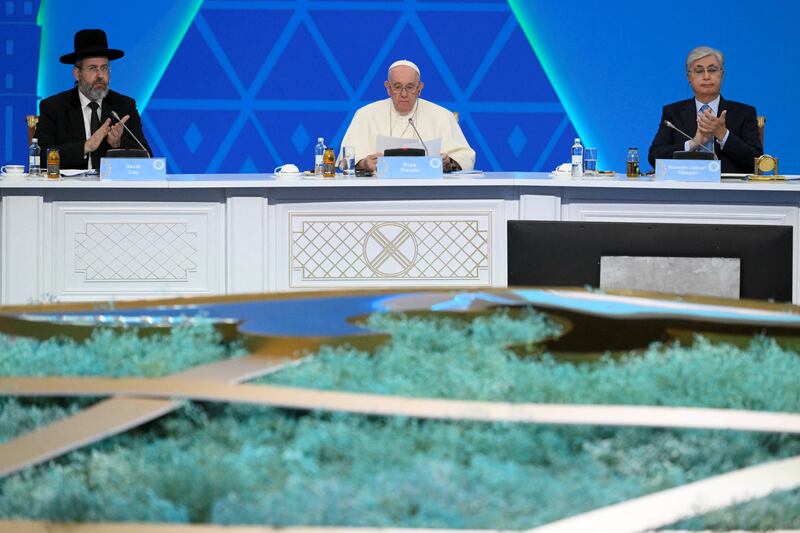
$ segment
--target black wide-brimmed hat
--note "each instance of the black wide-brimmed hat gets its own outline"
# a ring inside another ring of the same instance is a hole
[[[106,57],[110,60],[118,59],[124,56],[124,52],[120,50],[108,48],[106,33],[100,29],[84,29],[77,32],[74,37],[74,52],[64,55],[60,57],[60,62],[66,64],[74,64],[79,60],[88,57]]]

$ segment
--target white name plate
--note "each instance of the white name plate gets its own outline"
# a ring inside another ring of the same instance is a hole
[[[396,157],[380,157],[377,166],[377,177],[391,179],[412,179],[441,178],[443,174],[441,157],[437,156],[432,157],[418,156],[400,156]]]
[[[700,160],[656,159],[655,180],[691,182],[721,182],[721,163],[717,160]]]
[[[165,158],[101,158],[100,169],[100,178],[107,180],[166,180],[166,162]]]

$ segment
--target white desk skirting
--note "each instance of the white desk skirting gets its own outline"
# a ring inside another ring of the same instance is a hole
[[[791,225],[794,229],[793,271],[797,274],[800,183],[685,183],[619,179],[593,180],[552,179],[544,173],[490,173],[480,177],[431,180],[380,180],[374,179],[277,181],[268,175],[176,175],[162,182],[0,181],[1,211],[0,303],[6,304],[207,295],[356,287],[502,287],[506,285],[506,224],[508,220],[605,221]],[[793,280],[793,302],[798,303],[798,275]]]

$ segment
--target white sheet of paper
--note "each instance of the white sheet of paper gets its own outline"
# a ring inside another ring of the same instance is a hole
[[[88,180],[99,180],[99,169],[93,169],[89,170],[85,169],[61,169],[60,173],[62,177],[71,179]]]
[[[424,148],[418,139],[411,139],[391,137],[383,135],[376,135],[376,149],[377,153],[382,154],[386,149],[405,148]],[[436,138],[431,140],[424,140],[427,147],[429,156],[438,156],[441,152],[442,138]]]

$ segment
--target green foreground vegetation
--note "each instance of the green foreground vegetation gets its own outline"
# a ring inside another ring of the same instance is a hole
[[[782,434],[635,428],[545,426],[434,421],[293,411],[247,406],[188,403],[178,411],[146,425],[0,481],[0,517],[68,521],[136,521],[238,524],[319,525],[524,529],[606,505],[763,462],[800,454],[800,437]],[[554,326],[533,311],[513,317],[501,312],[466,323],[455,320],[373,316],[368,326],[392,333],[392,340],[372,355],[347,348],[327,349],[256,383],[411,396],[523,402],[704,406],[790,412],[800,412],[800,395],[796,395],[796,376],[800,375],[800,357],[765,338],[754,338],[747,348],[711,344],[699,337],[692,347],[653,345],[643,353],[581,365],[558,362],[546,354],[519,358],[505,346],[528,342],[533,352],[537,341],[553,334]],[[240,353],[236,347],[222,346],[212,327],[202,324],[161,337],[140,338],[101,332],[85,343],[0,338],[0,375],[80,375],[159,376]],[[681,528],[766,529],[800,527],[799,491],[791,491],[677,524]],[[75,412],[91,401],[0,399],[0,442]]]

